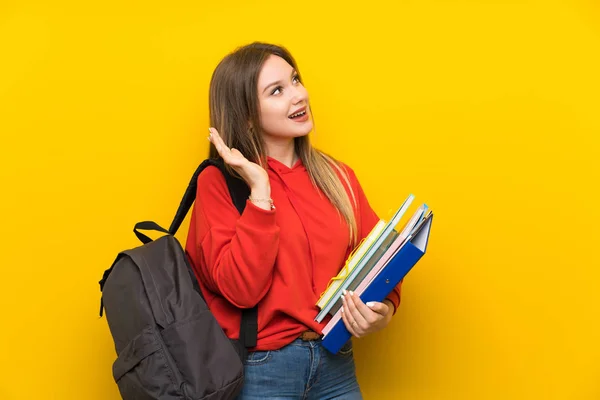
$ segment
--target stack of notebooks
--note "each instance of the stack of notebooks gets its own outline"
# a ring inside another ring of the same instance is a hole
[[[352,291],[365,303],[371,301],[382,302],[426,252],[433,214],[426,204],[421,205],[401,229],[395,229],[415,198],[411,193],[389,221],[380,220],[365,239],[357,247],[348,258],[345,265],[337,276],[333,278],[317,303],[320,311],[315,319],[319,323],[328,315],[333,316],[323,329],[322,345],[332,353],[336,353],[351,337],[341,317],[342,295],[343,291]]]

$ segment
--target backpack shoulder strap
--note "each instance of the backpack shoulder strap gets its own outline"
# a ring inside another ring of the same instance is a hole
[[[181,224],[185,218],[196,198],[197,188],[197,181],[200,174],[206,167],[211,166],[218,167],[224,176],[233,202],[241,215],[245,207],[247,198],[250,194],[250,190],[246,183],[242,180],[229,174],[222,159],[209,158],[205,160],[198,166],[189,183],[173,220],[168,231],[171,235],[175,235]],[[258,317],[257,306],[250,309],[242,309],[242,316],[240,326],[240,344],[245,348],[250,348],[256,346],[258,325],[257,321]]]
[[[245,207],[246,200],[250,194],[250,190],[244,181],[229,174],[222,159],[206,159],[198,166],[191,179],[180,203],[179,207],[171,224],[169,229],[169,233],[174,235],[177,231],[185,218],[196,198],[197,188],[197,181],[199,176],[204,169],[209,166],[215,166],[221,171],[225,178],[233,202],[241,215]]]

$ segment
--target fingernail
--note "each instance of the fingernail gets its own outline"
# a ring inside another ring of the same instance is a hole
[[[344,311],[344,310],[343,306],[340,308],[342,314]]]
[[[352,297],[354,295],[353,291],[351,291],[349,292]]]
[[[343,290],[343,295],[346,295],[347,293],[347,291],[345,290]]]
[[[367,306],[371,308],[373,307],[375,303],[373,302],[367,302],[366,305]]]

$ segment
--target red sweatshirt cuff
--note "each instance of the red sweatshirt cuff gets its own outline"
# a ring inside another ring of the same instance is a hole
[[[276,215],[275,210],[266,210],[257,206],[249,200],[246,201],[246,206],[242,215],[239,220],[254,226],[269,227],[272,225],[274,228],[276,221]]]
[[[399,285],[385,298],[390,301],[391,301],[394,306],[394,309],[393,314],[394,316],[399,307],[400,303],[400,290]]]

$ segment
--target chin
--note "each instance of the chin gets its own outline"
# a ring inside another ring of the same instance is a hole
[[[268,129],[263,132],[268,136],[275,138],[293,138],[306,136],[312,131],[313,127],[312,120],[299,126],[286,126],[274,127],[274,129]]]
[[[297,135],[296,136],[296,137],[300,137],[307,136],[312,130],[312,126],[311,128],[303,131]]]
[[[311,120],[304,125],[305,126],[299,127],[295,130],[299,133],[295,136],[300,137],[305,136],[309,134],[312,130],[313,128],[313,124]]]

